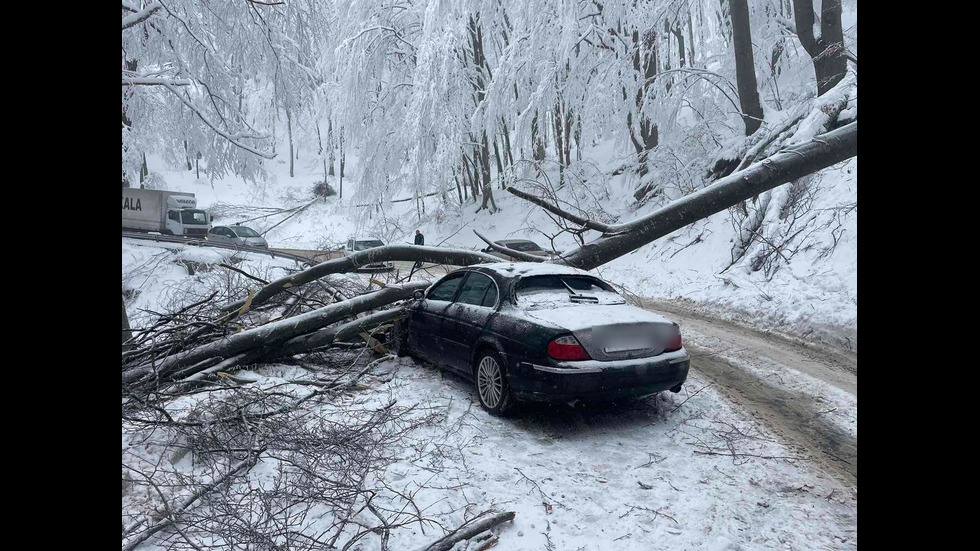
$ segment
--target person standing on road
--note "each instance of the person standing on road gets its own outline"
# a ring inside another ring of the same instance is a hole
[[[414,242],[415,245],[424,246],[424,236],[418,228],[415,233]],[[422,265],[422,261],[416,261],[415,265],[414,265],[413,269],[419,269]]]

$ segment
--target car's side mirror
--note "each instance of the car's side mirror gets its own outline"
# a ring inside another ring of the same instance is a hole
[[[424,297],[424,292],[421,290],[415,290],[413,294],[413,298],[416,300],[422,300]]]

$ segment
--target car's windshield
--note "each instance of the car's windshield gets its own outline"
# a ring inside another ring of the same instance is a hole
[[[533,242],[529,241],[522,241],[506,242],[507,241],[498,243],[510,249],[523,252],[540,251],[544,250],[537,245]]]
[[[530,308],[535,308],[582,303],[597,304],[622,304],[626,301],[615,292],[611,286],[596,278],[579,275],[539,275],[522,278],[516,286],[516,298],[519,306]],[[589,299],[580,301],[583,296]]]
[[[181,223],[191,225],[203,225],[207,224],[207,220],[206,211],[200,210],[181,210]]]
[[[379,240],[362,240],[360,241],[355,241],[354,246],[354,251],[359,251],[379,247],[384,246],[383,242]]]
[[[234,232],[240,237],[246,238],[255,237],[259,237],[259,234],[250,228],[242,226],[233,227]]]

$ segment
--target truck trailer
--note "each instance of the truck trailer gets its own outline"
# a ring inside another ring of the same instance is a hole
[[[177,192],[132,188],[122,188],[122,229],[146,232],[158,232],[169,235],[205,237],[211,227],[211,219],[207,212],[196,208],[198,204],[193,193]]]

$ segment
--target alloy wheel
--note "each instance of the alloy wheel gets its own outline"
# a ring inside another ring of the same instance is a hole
[[[496,408],[501,400],[503,393],[503,382],[502,375],[499,364],[493,357],[488,355],[482,358],[478,367],[478,390],[481,399],[486,407],[490,409]]]

